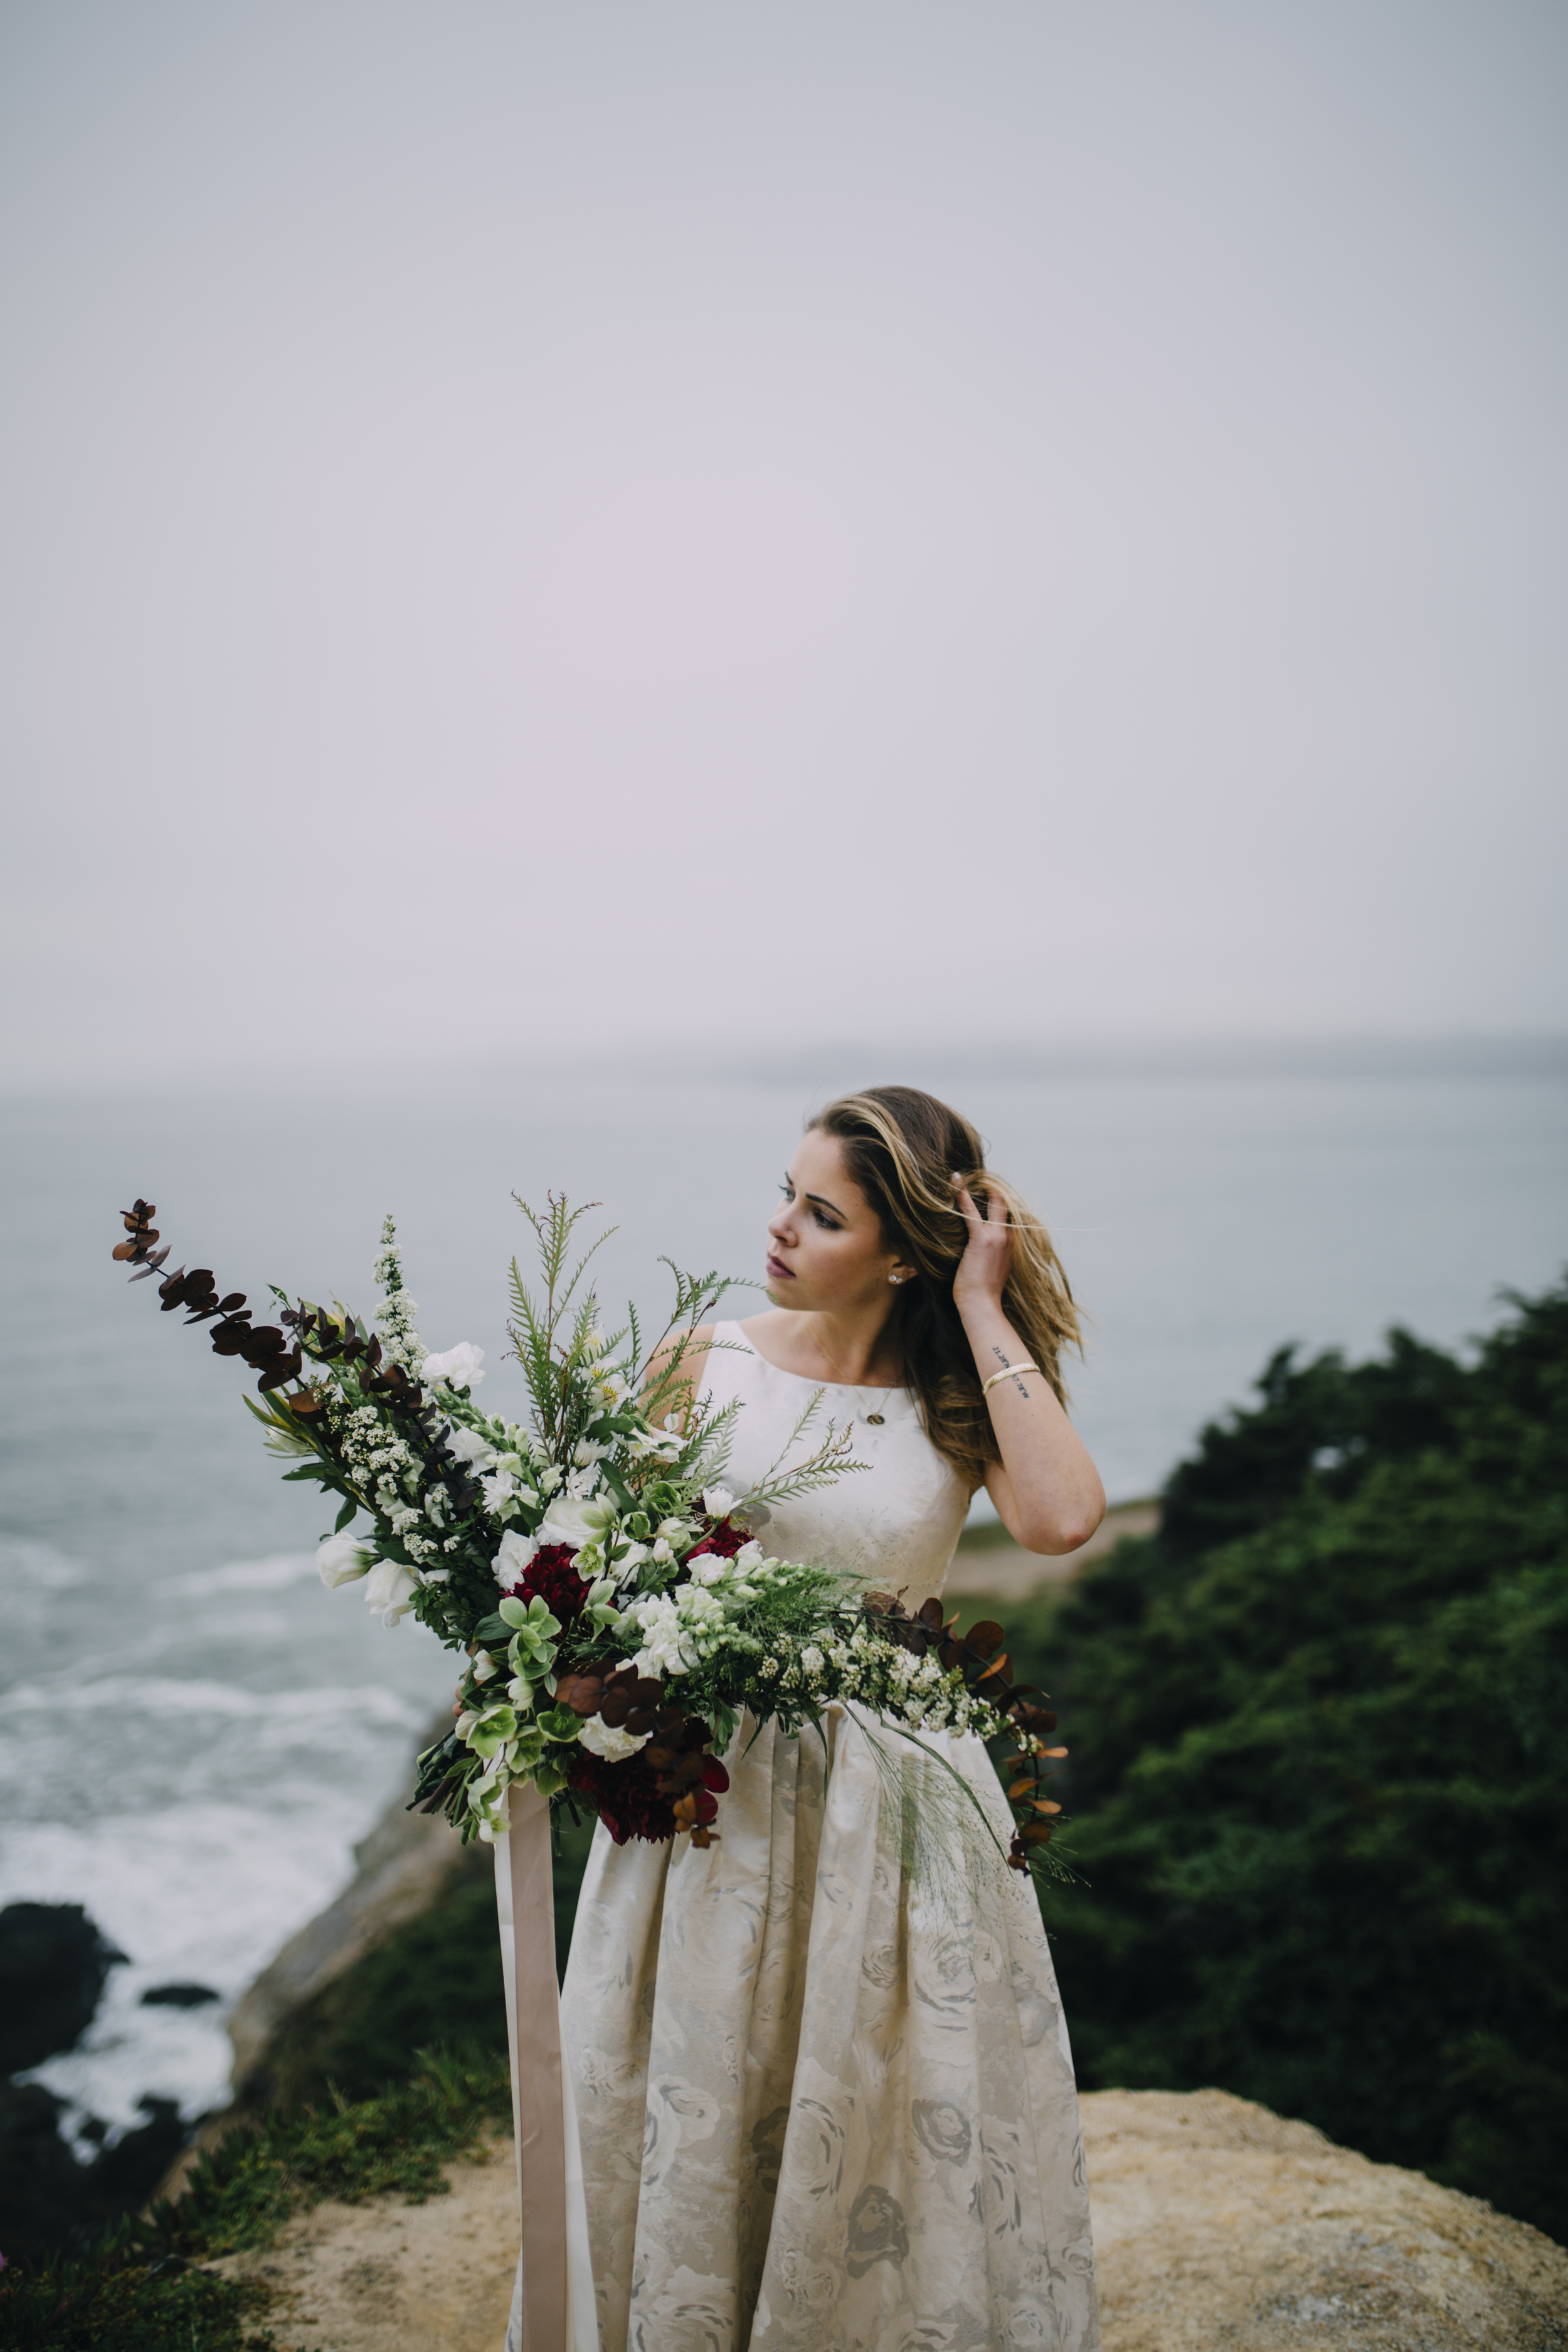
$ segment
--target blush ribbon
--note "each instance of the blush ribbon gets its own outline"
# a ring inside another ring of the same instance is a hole
[[[566,2152],[559,2005],[555,1969],[553,1896],[549,1805],[533,1786],[514,1785],[510,1797],[510,1830],[495,1843],[496,1890],[507,2009],[522,2254],[508,2352],[516,2339],[517,2352],[566,2352],[572,2342],[568,2270]]]

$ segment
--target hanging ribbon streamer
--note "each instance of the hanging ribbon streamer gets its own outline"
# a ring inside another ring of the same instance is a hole
[[[559,2004],[555,1969],[552,1879],[549,1806],[535,1788],[513,1786],[510,1799],[510,1830],[495,1843],[497,1900],[506,1993],[521,2235],[517,2321],[509,2337],[509,2352],[569,2352],[566,2159]]]

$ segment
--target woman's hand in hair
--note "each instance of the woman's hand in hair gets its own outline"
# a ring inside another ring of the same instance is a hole
[[[1005,1203],[993,1196],[983,1208],[957,1177],[953,1178],[956,1200],[969,1229],[966,1244],[953,1279],[953,1301],[962,1318],[976,1307],[999,1307],[1012,1265],[1013,1237]]]
[[[991,1463],[984,1482],[999,1515],[1015,1541],[1036,1553],[1060,1556],[1075,1550],[1091,1535],[1104,1515],[1105,1496],[1097,1472],[1047,1378],[1040,1370],[997,1381],[984,1393],[1000,1460]],[[966,1244],[953,1282],[953,1298],[983,1382],[1008,1367],[1030,1361],[1027,1349],[1004,1311],[1003,1296],[1013,1262],[1014,1236],[1005,1200],[994,1194],[983,1212],[967,1188],[955,1179],[955,1197],[968,1227]]]

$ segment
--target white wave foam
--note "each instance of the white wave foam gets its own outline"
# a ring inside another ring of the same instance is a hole
[[[389,1727],[413,1728],[424,1721],[424,1707],[396,1692],[379,1685],[338,1685],[267,1692],[218,1682],[162,1678],[106,1677],[85,1684],[62,1679],[58,1683],[32,1682],[5,1694],[7,1709],[19,1714],[53,1714],[68,1704],[71,1709],[100,1708],[123,1714],[226,1717],[300,1727],[347,1717]]]
[[[105,1813],[89,1825],[22,1824],[0,1833],[0,1900],[79,1903],[130,1961],[112,1969],[98,2015],[77,2049],[46,2062],[30,2074],[80,2114],[96,2114],[117,2135],[142,2119],[138,2105],[144,2094],[174,2099],[188,2121],[226,2103],[232,2054],[224,2023],[234,2000],[292,1934],[329,1902],[353,1872],[353,1843],[371,1824],[362,1795],[311,1790],[309,1809],[267,1810],[215,1804],[175,1806],[150,1816]],[[142,2007],[141,1994],[151,1986],[174,1979],[208,1984],[223,1997],[219,2002],[191,2011]]]
[[[236,1561],[162,1580],[158,1589],[163,1592],[197,1597],[232,1591],[270,1591],[313,1580],[318,1573],[311,1555],[291,1553]]]

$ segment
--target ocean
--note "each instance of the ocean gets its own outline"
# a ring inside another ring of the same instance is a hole
[[[386,1632],[351,1589],[324,1593],[310,1557],[326,1521],[316,1489],[283,1485],[240,1401],[247,1378],[110,1261],[121,1209],[138,1192],[154,1200],[173,1262],[205,1265],[259,1304],[268,1282],[368,1310],[380,1220],[393,1212],[428,1344],[471,1339],[488,1350],[487,1404],[518,1406],[517,1368],[504,1363],[507,1263],[531,1238],[511,1193],[539,1202],[549,1186],[597,1206],[583,1229],[618,1228],[598,1259],[601,1297],[656,1315],[666,1287],[658,1255],[756,1279],[763,1225],[805,1109],[859,1074],[830,1070],[667,1077],[409,1070],[395,1084],[351,1072],[337,1091],[276,1077],[246,1092],[207,1070],[167,1071],[140,1091],[0,1104],[0,1163],[13,1268],[0,1381],[0,1901],[80,1902],[124,1955],[83,2043],[35,2074],[68,2103],[68,2128],[132,2126],[145,2095],[174,2099],[192,2119],[227,2095],[226,2004],[350,1874],[353,1847],[406,1780],[415,1737],[450,1697],[453,1662],[412,1622]],[[1206,1420],[1244,1399],[1268,1356],[1283,1343],[1369,1351],[1392,1322],[1451,1345],[1497,1321],[1500,1286],[1542,1287],[1568,1259],[1568,1083],[1557,1055],[1468,1055],[1160,1063],[931,1072],[989,1137],[992,1159],[1047,1214],[1090,1325],[1074,1405],[1114,1501],[1151,1494]],[[146,1990],[174,1980],[208,1985],[220,2000],[194,2009],[142,2005]],[[729,1310],[742,1316],[764,1302],[742,1290]]]

